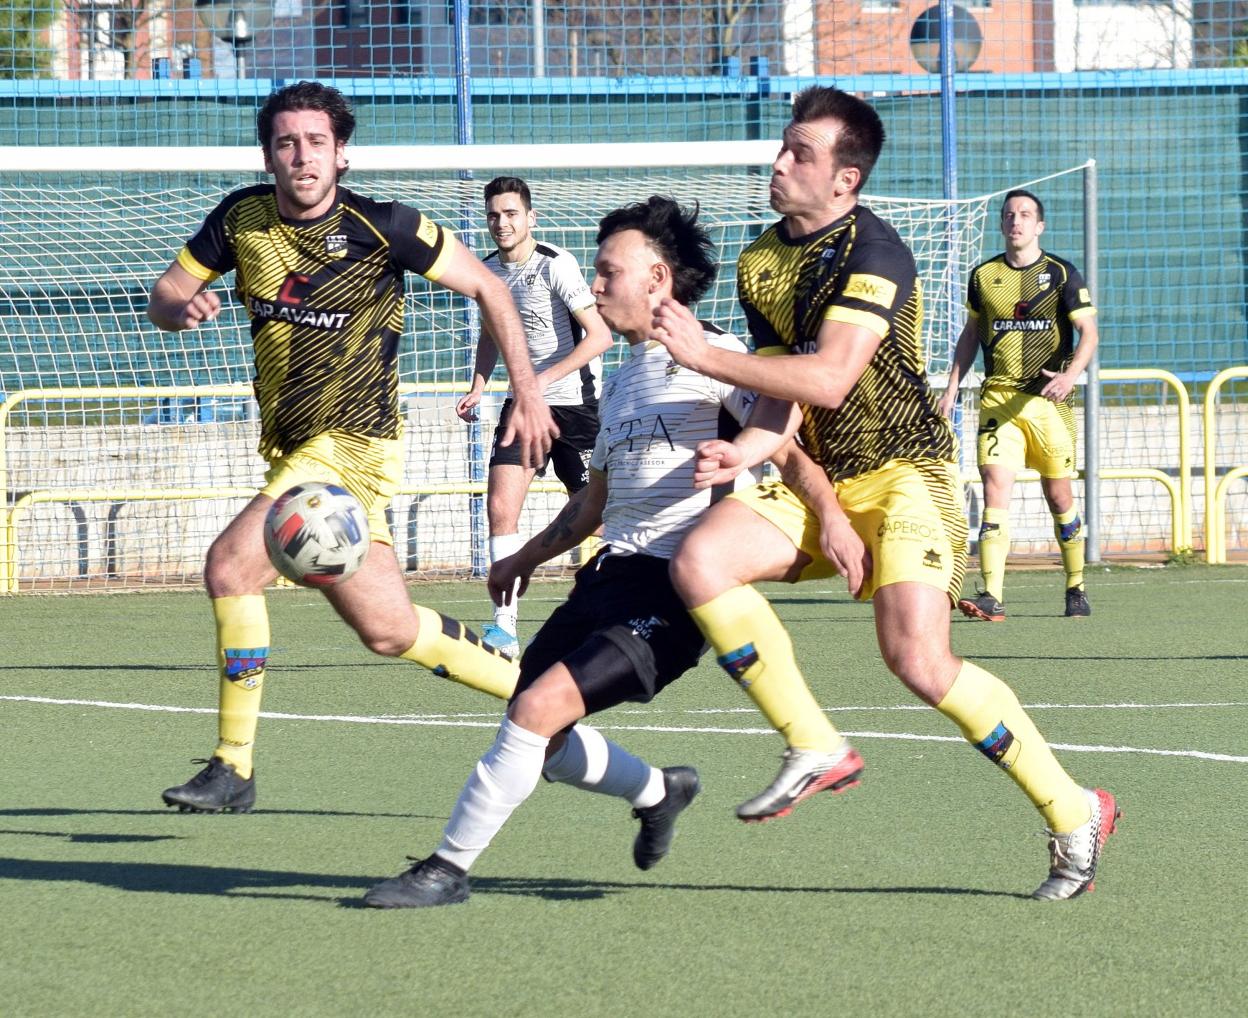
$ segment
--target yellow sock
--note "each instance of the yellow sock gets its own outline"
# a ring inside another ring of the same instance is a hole
[[[1004,603],[1003,590],[1005,569],[1009,550],[1009,509],[984,508],[979,537],[979,548],[980,568],[984,589],[999,601]]]
[[[422,606],[412,605],[418,616],[419,628],[416,643],[401,655],[405,659],[421,664],[438,675],[505,700],[509,699],[514,691],[519,675],[518,663],[482,643],[479,637],[459,621]]]
[[[844,739],[829,721],[809,690],[796,663],[790,638],[767,600],[751,586],[732,588],[700,607],[689,610],[691,615],[716,652],[719,663],[744,689],[766,718],[791,747],[829,752],[840,746]]]
[[[1066,588],[1082,587],[1084,582],[1085,546],[1081,520],[1077,507],[1072,505],[1071,509],[1062,514],[1053,514],[1055,536],[1059,544],[1063,564],[1066,574]]]
[[[955,722],[966,739],[1007,773],[1024,792],[1045,818],[1049,829],[1058,833],[1068,833],[1089,820],[1089,806],[1081,788],[1064,770],[1010,688],[998,678],[968,661],[963,661],[962,667],[949,691],[936,708]]]
[[[219,714],[219,744],[213,755],[235,766],[240,777],[250,777],[253,769],[253,748],[260,706],[270,635],[266,604],[262,594],[211,599],[216,625],[220,677]]]

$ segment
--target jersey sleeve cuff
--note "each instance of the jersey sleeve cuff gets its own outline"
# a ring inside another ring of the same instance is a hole
[[[441,250],[432,265],[422,275],[431,281],[437,282],[444,271],[445,271],[451,260],[458,242],[454,231],[444,226],[439,226],[443,236]]]
[[[828,309],[825,315],[825,320],[834,321],[866,328],[882,339],[888,334],[888,322],[880,316],[868,312],[837,306],[833,306]]]
[[[221,274],[203,265],[190,253],[189,248],[184,247],[178,254],[176,261],[179,266],[196,278],[206,282],[212,282]]]

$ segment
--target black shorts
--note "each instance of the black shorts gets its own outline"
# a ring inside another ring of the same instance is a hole
[[[607,555],[603,550],[578,571],[568,599],[554,611],[523,653],[516,696],[559,661],[569,669],[590,715],[628,701],[645,703],[690,668],[694,667],[706,646],[703,636],[670,583],[667,560],[646,555]]]
[[[556,476],[571,495],[580,490],[588,483],[588,463],[596,440],[599,427],[598,408],[596,402],[579,405],[550,407],[552,416],[561,434],[553,443],[547,459],[537,467],[537,475],[544,477],[548,464],[553,465]],[[512,399],[507,399],[502,407],[495,433],[489,466],[504,465],[521,465],[521,452],[517,442],[505,447],[499,444],[507,428],[513,405]]]

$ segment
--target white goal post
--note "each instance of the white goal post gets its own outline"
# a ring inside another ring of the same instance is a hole
[[[35,148],[0,149],[0,204],[7,243],[0,252],[0,481],[4,510],[0,540],[0,590],[85,590],[197,584],[206,547],[261,481],[248,328],[242,308],[229,296],[217,321],[179,335],[160,332],[143,313],[149,288],[208,212],[228,191],[264,179],[259,148]],[[720,280],[697,309],[699,316],[743,335],[743,320],[735,298],[735,259],[742,248],[777,217],[768,206],[768,172],[778,141],[668,144],[350,147],[347,186],[373,198],[403,200],[448,226],[485,254],[482,184],[497,173],[522,176],[531,184],[540,237],[574,252],[589,277],[597,222],[608,210],[659,192],[700,208],[720,252]],[[476,336],[476,310],[454,294],[412,280],[399,364],[408,451],[405,486],[391,508],[396,554],[413,578],[452,578],[480,574],[484,561],[484,468],[501,388],[474,429],[457,419],[452,406],[468,384]],[[925,293],[929,370],[943,376],[956,332],[966,271],[981,257],[989,195],[958,201],[870,196],[863,201],[896,227],[915,252]],[[527,500],[521,533],[529,534],[550,520],[565,496],[548,483]],[[213,284],[228,292],[231,278]]]

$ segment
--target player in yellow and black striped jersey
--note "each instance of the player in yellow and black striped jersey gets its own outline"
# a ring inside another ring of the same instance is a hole
[[[285,455],[315,436],[334,430],[391,440],[399,436],[397,354],[403,319],[404,275],[409,270],[437,282],[456,248],[453,235],[415,209],[393,202],[378,203],[339,186],[329,211],[313,221],[288,222],[279,210],[276,186],[268,184],[238,190],[219,203],[179,255],[176,264],[207,284],[228,271],[235,270],[235,294],[250,316],[256,370],[255,385],[262,427],[259,451],[268,461]]]
[[[1036,259],[1018,268],[1011,264],[1004,252],[977,266],[971,273],[968,289],[967,307],[977,340],[985,355],[984,385],[1005,386],[1030,394],[1040,395],[1055,374],[1068,368],[1074,348],[1074,323],[1096,312],[1085,282],[1074,264],[1042,250]]]
[[[923,299],[912,254],[892,228],[864,206],[859,206],[826,227],[804,237],[790,238],[782,222],[769,228],[741,254],[738,263],[738,292],[758,354],[813,353],[824,322],[832,321],[865,328],[883,338],[857,381],[837,408],[803,404],[802,443],[835,481],[873,471],[894,460],[955,460],[954,433],[939,413],[927,384],[921,329]]]
[[[1076,466],[1076,429],[1072,395],[1077,379],[1089,363],[1098,343],[1096,313],[1086,284],[1073,264],[1041,250],[1040,238],[1045,229],[1043,204],[1033,193],[1013,189],[1004,198],[1000,225],[1007,250],[977,266],[970,275],[967,300],[968,320],[960,336],[941,410],[951,416],[960,384],[982,348],[985,363],[977,440],[978,463],[984,490],[984,506],[979,537],[979,553],[983,590],[958,602],[967,617],[988,621],[1005,620],[1003,585],[1009,546],[1009,508],[1015,474],[1026,467],[1038,470],[1065,569],[1065,616],[1083,617],[1091,611],[1084,587],[1084,534],[1070,481]]]
[[[196,812],[249,811],[255,803],[253,747],[270,638],[263,591],[278,575],[264,552],[263,525],[273,499],[297,484],[311,480],[336,482],[354,494],[368,515],[372,545],[362,567],[344,582],[323,589],[328,600],[371,650],[422,664],[438,673],[506,700],[519,674],[514,661],[482,645],[461,623],[409,602],[383,513],[401,481],[403,462],[397,394],[397,346],[403,323],[404,274],[410,270],[476,301],[510,372],[515,401],[511,430],[526,462],[542,460],[556,431],[536,383],[518,315],[507,288],[445,230],[412,208],[365,199],[339,186],[355,116],[341,92],[318,83],[300,82],[271,94],[257,116],[265,167],[275,183],[241,189],[224,199],[153,287],[147,313],[157,326],[173,332],[195,327],[218,316],[222,300],[209,286],[221,273],[235,271],[235,291],[251,321],[262,429],[259,449],[269,464],[265,486],[211,544],[203,573],[216,620],[220,677],[219,742],[207,766],[186,783],[163,792],[165,803]]]
[[[683,367],[762,393],[745,430],[732,442],[712,441],[699,445],[698,483],[719,485],[775,451],[798,429],[809,457],[793,457],[782,466],[782,479],[726,498],[709,509],[685,539],[672,562],[672,580],[727,673],[740,683],[788,743],[780,773],[771,786],[736,810],[746,822],[786,816],[797,803],[821,790],[841,791],[858,783],[863,760],[828,720],[800,674],[788,634],[754,581],[794,581],[841,572],[855,595],[873,599],[881,658],[906,687],[955,722],[966,739],[1012,778],[1045,818],[1050,834],[1050,872],[1033,896],[1044,899],[1071,898],[1090,887],[1103,842],[1113,828],[1117,805],[1107,791],[1080,788],[1063,769],[1009,687],[995,676],[953,654],[950,644],[950,603],[963,569],[966,532],[952,434],[927,387],[918,339],[922,308],[912,258],[894,231],[857,203],[860,191],[883,146],[884,127],[868,103],[835,89],[815,86],[799,94],[772,170],[770,204],[783,218],[742,254],[739,267],[741,301],[761,357],[710,347],[687,312],[665,301],[656,314],[653,335]]]

